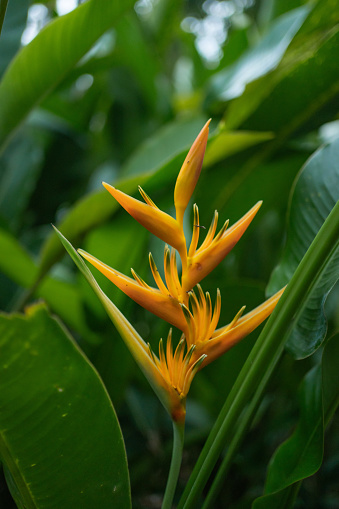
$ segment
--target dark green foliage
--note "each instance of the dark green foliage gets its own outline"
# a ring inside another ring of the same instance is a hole
[[[173,193],[176,176],[191,144],[206,120],[212,117],[205,162],[193,199],[199,206],[201,224],[207,228],[217,207],[221,226],[228,217],[233,224],[258,200],[264,200],[261,209],[239,244],[202,284],[213,300],[218,286],[222,297],[221,326],[229,322],[244,303],[250,311],[264,300],[267,283],[271,294],[289,281],[316,234],[338,199],[339,77],[338,54],[339,0],[262,0],[227,19],[228,33],[219,64],[207,60],[197,51],[197,34],[180,28],[185,17],[207,18],[208,2],[155,1],[147,14],[142,2],[100,0],[89,0],[65,16],[57,16],[56,2],[42,2],[50,21],[31,43],[17,51],[32,1],[9,0],[0,38],[0,309],[10,313],[24,312],[25,306],[33,304],[34,312],[1,316],[0,377],[1,392],[0,428],[8,430],[12,446],[9,457],[0,450],[7,482],[18,507],[85,507],[76,497],[82,481],[97,483],[106,471],[124,485],[119,501],[113,493],[89,498],[88,507],[129,507],[129,481],[120,430],[105,387],[117,411],[127,449],[133,508],[159,508],[168,472],[171,444],[170,423],[89,286],[69,258],[50,224],[55,224],[74,246],[83,248],[128,276],[132,266],[148,284],[154,285],[147,261],[149,250],[162,270],[163,246],[131,219],[101,186],[103,180],[136,197],[138,184],[164,210],[173,215]],[[254,502],[254,508],[295,507],[330,509],[339,504],[332,486],[339,459],[336,407],[339,314],[337,280],[339,271],[336,251],[317,287],[313,288],[302,313],[263,396],[259,398],[247,437],[238,450],[213,507],[246,508]],[[261,330],[257,331],[196,376],[189,395],[184,459],[177,495],[177,504],[206,439]],[[155,347],[170,327],[133,303],[99,275],[99,284],[147,342]],[[55,439],[62,430],[54,398],[49,399],[48,388],[56,379],[68,384],[75,411],[65,436],[72,436],[68,467],[58,464]],[[42,442],[46,476],[32,470],[32,445]],[[16,376],[8,380],[6,346],[21,363]],[[0,482],[0,508],[14,508],[4,480]],[[44,306],[35,304],[40,299],[65,324],[80,347],[76,346]],[[40,478],[44,480],[31,501],[22,497]],[[185,215],[187,231],[192,231],[192,205]],[[217,473],[220,460],[203,494],[205,499]],[[72,378],[65,377],[64,365],[72,366]],[[20,484],[13,478],[18,457]],[[40,356],[28,357],[33,342]],[[0,0],[0,21],[7,4]],[[179,330],[173,332],[175,342],[180,338]],[[48,401],[39,409],[39,400]]]

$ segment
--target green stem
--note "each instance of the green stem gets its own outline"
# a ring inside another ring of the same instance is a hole
[[[224,483],[224,481],[235,455],[246,433],[252,422],[262,398],[264,389],[269,380],[275,365],[265,373],[256,391],[244,413],[229,446],[229,447],[214,479],[211,487],[204,502],[202,509],[207,509],[214,506],[214,502]]]
[[[209,436],[188,482],[178,507],[188,509],[196,506],[197,501],[225,444],[231,437],[238,420],[245,407],[250,401],[254,393],[258,399],[265,388],[270,375],[273,371],[280,357],[289,332],[303,308],[306,296],[317,282],[326,263],[337,246],[339,237],[339,201],[332,210],[296,270],[288,286],[277,304],[276,308],[258,339],[242,369]]]
[[[3,24],[7,7],[8,1],[9,0],[0,0],[0,35],[1,33]]]
[[[171,464],[165,492],[162,505],[162,509],[171,509],[176,488],[180,470],[181,465],[183,448],[184,440],[184,423],[178,423],[173,420],[173,446]]]

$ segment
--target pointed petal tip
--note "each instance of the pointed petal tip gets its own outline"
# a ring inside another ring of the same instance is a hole
[[[108,189],[109,193],[111,190],[115,190],[115,188],[111,185],[103,181],[102,182],[103,187],[105,187],[107,191]]]
[[[209,131],[209,126],[211,119],[209,119],[205,124],[194,141],[188,153],[180,170],[176,183],[174,193],[174,200],[176,211],[177,220],[182,224],[184,212],[190,200],[199,178],[203,162]]]

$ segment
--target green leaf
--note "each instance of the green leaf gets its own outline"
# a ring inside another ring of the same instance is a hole
[[[0,146],[4,146],[14,131],[29,113],[65,76],[88,51],[95,42],[103,33],[114,25],[121,15],[135,3],[131,0],[124,2],[113,2],[109,0],[89,0],[70,13],[54,20],[45,28],[26,46],[21,49],[7,70],[0,84]]]
[[[299,315],[308,292],[316,285],[329,258],[339,244],[339,201],[329,215],[296,270],[289,284],[282,295],[275,309],[259,337],[244,365],[227,399],[209,436],[187,484],[178,506],[179,509],[189,509],[196,506],[197,501],[217,461],[227,442],[232,453],[226,455],[227,461],[222,465],[221,474],[226,471],[230,461],[242,440],[254,416],[266,386],[281,356],[285,342],[293,324],[293,319]],[[222,485],[223,475],[216,477],[215,491]]]
[[[127,162],[122,170],[122,178],[113,184],[120,190],[133,196],[137,191],[138,185],[147,185],[147,193],[166,184],[174,179],[179,170],[187,151],[204,123],[203,118],[178,121],[158,132],[137,150]],[[83,235],[112,216],[120,206],[105,189],[89,194],[78,201],[63,220],[58,227],[69,240],[74,243]],[[62,255],[64,251],[56,234],[52,234],[42,247],[40,257],[40,276],[43,276]]]
[[[284,140],[296,132],[308,132],[320,126],[325,122],[333,119],[333,112],[337,110],[337,102],[339,87],[339,70],[335,62],[337,51],[339,35],[339,28],[333,18],[329,16],[325,27],[321,15],[323,11],[330,12],[332,8],[337,11],[336,0],[319,0],[314,9],[303,24],[304,31],[300,37],[296,35],[277,68],[265,76],[249,84],[242,96],[232,101],[227,109],[226,124],[228,129],[240,128],[261,131],[272,131],[279,134],[279,139]],[[302,90],[308,93],[295,93]],[[319,25],[314,25],[318,18]]]
[[[167,164],[177,156],[181,156],[188,150],[207,119],[204,115],[199,117],[179,119],[161,128],[152,136],[139,146],[126,163],[122,170],[122,175],[125,177],[137,176],[146,172],[153,174],[161,170]],[[178,173],[181,165],[177,169]]]
[[[0,410],[0,454],[13,496],[18,506],[33,509],[61,508],[65,509],[79,507],[91,509],[95,507],[106,508],[116,507],[131,508],[127,462],[122,435],[115,413],[106,391],[97,373],[59,323],[51,317],[43,305],[35,305],[28,309],[26,315],[0,316],[1,371]]]
[[[177,396],[175,390],[163,385],[159,379],[163,377],[159,373],[159,372],[150,356],[148,347],[144,341],[127,319],[102,290],[84,261],[66,238],[55,228],[56,233],[60,241],[97,296],[135,360],[144,374],[156,394],[166,410],[171,416],[171,411],[170,390]]]
[[[68,214],[62,221],[59,226],[67,237],[69,237],[74,242],[87,232],[113,215],[120,206],[104,188],[102,191],[97,191],[85,196],[77,202]],[[55,233],[51,233],[43,245],[41,251],[40,256],[39,277],[44,276],[54,263],[63,255],[64,251]],[[138,184],[142,183],[148,178],[139,176],[137,179],[126,179],[116,184],[119,189],[125,193],[132,194],[137,188]]]
[[[7,1],[0,0],[0,30],[1,34],[0,41],[0,77],[20,47],[21,37],[24,29],[26,25],[29,2],[28,0],[10,0],[8,6],[2,31],[1,30],[1,19],[5,5],[7,4]]]
[[[4,20],[7,7],[8,1],[9,0],[0,0],[0,34],[1,32]]]
[[[211,141],[208,145],[204,160],[204,167],[209,166],[232,155],[248,148],[272,139],[274,137],[273,133],[267,132],[241,131],[225,131],[221,130]]]
[[[14,237],[4,230],[0,229],[0,270],[16,283],[25,288],[33,288],[33,295],[44,299],[55,313],[57,313],[68,326],[77,331],[90,342],[97,342],[97,338],[87,327],[82,303],[82,299],[77,288],[70,283],[56,279],[48,276],[39,287],[34,288],[34,282],[37,278],[38,268],[29,254],[19,243]]]
[[[155,51],[155,46],[148,43],[144,33],[141,28],[141,24],[135,12],[127,16],[120,22],[116,28],[117,36],[117,46],[116,50],[118,58],[118,62],[121,66],[128,67],[137,80],[150,108],[154,111],[158,99],[157,86],[157,75],[159,71],[159,67]]]
[[[13,230],[17,230],[35,187],[43,164],[43,150],[34,143],[35,139],[23,130],[22,136],[17,136],[15,140],[10,144],[4,154],[0,164],[0,217],[2,222],[7,225]]]
[[[148,193],[167,185],[176,178],[186,154],[206,119],[200,117],[191,119],[178,120],[160,130],[139,147],[123,167],[121,179],[113,185],[128,194],[135,194],[138,186],[147,186]],[[58,227],[71,242],[75,242],[83,235],[112,216],[119,207],[118,203],[104,190],[94,192],[84,197],[76,203]],[[215,161],[271,138],[271,133],[217,133],[210,136],[211,148],[207,147],[206,156],[206,166],[214,163]],[[40,276],[44,275],[61,256],[63,251],[55,234],[49,237],[43,246],[40,255]],[[229,146],[225,146],[225,142],[229,143]],[[217,142],[221,136],[221,142]]]
[[[293,500],[293,494],[299,487],[295,484],[303,479],[312,475],[319,469],[322,463],[324,446],[324,433],[326,426],[339,404],[339,373],[337,366],[339,355],[339,334],[335,334],[326,345],[322,358],[322,363],[314,368],[306,375],[300,390],[300,418],[296,429],[290,438],[277,449],[271,461],[267,477],[264,496],[257,499],[253,505],[254,509],[269,509],[273,507],[285,509],[293,506],[289,502]]]
[[[133,218],[126,214],[122,213],[120,217],[108,223],[101,225],[87,235],[84,243],[81,247],[103,262],[129,276],[131,268],[135,269],[138,274],[140,265],[148,265],[148,253],[146,244],[149,237],[148,231],[140,226]],[[126,295],[97,270],[96,273],[96,278],[101,287],[104,292],[109,294],[118,307],[123,307],[122,305],[125,301]],[[91,290],[91,296],[95,298]]]
[[[312,369],[306,376],[301,386],[300,391],[299,403],[300,409],[300,419],[296,429],[292,436],[283,444],[279,448],[272,459],[268,473],[265,490],[266,493],[277,491],[286,487],[302,479],[311,475],[317,471],[321,464],[323,452],[323,421],[322,408],[321,377],[321,366],[319,365]]]
[[[241,95],[244,91],[247,84],[265,75],[277,67],[291,41],[301,26],[309,12],[309,6],[304,6],[287,13],[274,22],[268,32],[255,47],[249,50],[231,66],[214,75],[211,81],[209,96],[207,96],[207,101],[216,100],[227,101]]]
[[[291,200],[287,228],[287,241],[281,262],[272,275],[268,288],[268,293],[272,294],[287,283],[328,215],[335,204],[339,199],[339,168],[337,163],[339,155],[339,139],[318,150],[307,162],[301,171],[296,182]],[[309,297],[304,311],[292,333],[287,343],[286,348],[295,358],[300,359],[312,354],[319,347],[326,336],[327,324],[324,308],[326,297],[339,277],[339,249],[337,249],[322,276],[317,286],[313,290]]]

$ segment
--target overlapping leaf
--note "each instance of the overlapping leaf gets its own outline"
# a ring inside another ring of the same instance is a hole
[[[87,52],[99,37],[107,30],[112,27],[120,16],[132,6],[134,2],[130,0],[123,2],[112,2],[108,0],[89,0],[67,15],[57,18],[43,29],[28,45],[21,49],[8,68],[0,84],[0,147],[2,147],[31,110],[52,90]]]
[[[319,229],[333,207],[339,199],[339,168],[337,163],[339,155],[339,139],[318,150],[307,162],[299,175],[293,191],[290,207],[287,231],[287,241],[280,265],[275,269],[268,287],[269,293],[274,293],[275,289],[279,288],[288,282]],[[329,292],[339,277],[339,249],[337,248],[326,268],[319,283],[309,297],[306,307],[287,344],[287,349],[297,358],[303,358],[313,353],[321,344],[326,334],[327,326],[324,311],[324,303]]]
[[[321,364],[312,369],[305,377],[300,390],[300,416],[298,424],[292,436],[278,448],[271,461],[266,482],[265,495],[256,500],[253,505],[253,509],[269,509],[273,507],[280,509],[287,509],[291,507],[298,487],[297,483],[301,480],[314,474],[320,467],[322,462],[324,445],[324,433],[326,426],[339,404],[339,373],[337,366],[339,355],[339,337],[337,333],[327,344],[324,351]]]
[[[1,37],[0,38],[0,76],[1,76],[19,48],[22,34],[26,24],[27,13],[29,4],[29,0],[12,0],[9,1],[2,30],[0,29]],[[0,0],[0,21],[3,14],[3,10],[7,1]],[[1,29],[1,20],[0,22],[0,27]]]
[[[300,28],[306,17],[309,12],[309,7],[307,5],[291,11],[282,16],[272,24],[269,31],[253,49],[248,50],[243,57],[239,59],[230,67],[221,71],[212,78],[208,100],[216,99],[226,101],[233,99],[242,95],[247,84],[265,75],[269,72],[276,68],[296,33]]]
[[[232,101],[227,111],[226,124],[229,128],[240,127],[244,129],[269,130],[280,133],[284,139],[299,130],[310,131],[332,117],[332,112],[336,107],[339,90],[339,73],[338,68],[335,64],[335,57],[338,40],[338,27],[332,16],[327,16],[323,13],[338,12],[336,0],[318,0],[296,36],[292,41],[285,54],[276,69],[272,71],[267,75],[249,84],[241,97]],[[307,94],[300,92],[307,89]],[[295,13],[297,19],[298,9]]]
[[[121,431],[114,410],[99,376],[58,322],[50,316],[43,305],[35,305],[28,309],[27,315],[0,315],[1,376],[0,380],[0,455],[12,494],[18,506],[33,509],[49,509],[81,507],[91,509],[95,507],[106,508],[117,507],[127,509],[131,507],[127,462]]]
[[[38,297],[42,298],[47,302],[51,309],[61,317],[68,326],[80,333],[83,337],[92,342],[98,341],[96,337],[87,327],[81,298],[79,290],[71,283],[55,279],[48,276],[33,294]],[[23,288],[32,288],[37,277],[38,271],[38,267],[28,253],[19,243],[14,237],[4,230],[0,229],[0,271],[5,274],[16,283]]]

